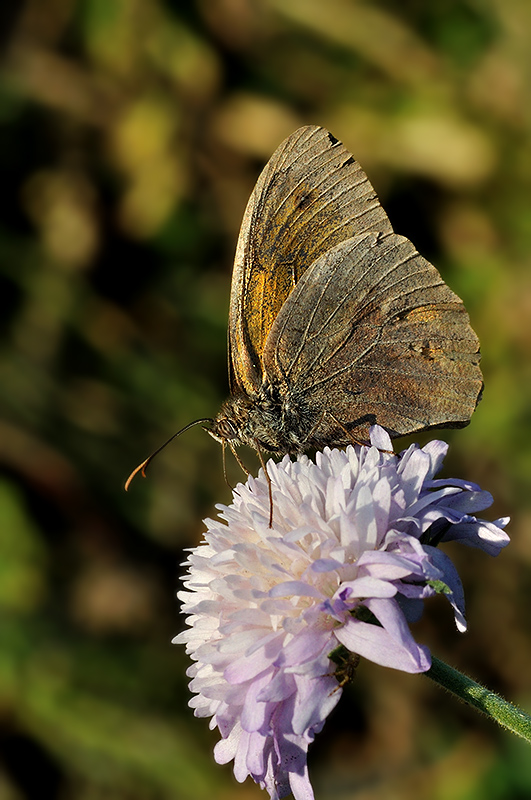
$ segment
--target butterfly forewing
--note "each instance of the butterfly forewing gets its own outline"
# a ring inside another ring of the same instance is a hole
[[[229,365],[231,392],[253,395],[262,383],[262,358],[265,341],[284,303],[310,265],[331,248],[344,240],[367,231],[391,232],[390,222],[364,172],[345,147],[323,128],[310,126],[297,130],[280,145],[261,174],[246,209],[239,237],[233,273],[229,322]]]

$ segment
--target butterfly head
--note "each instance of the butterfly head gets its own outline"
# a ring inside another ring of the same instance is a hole
[[[243,396],[232,396],[224,402],[216,417],[209,428],[205,428],[210,435],[219,442],[231,445],[250,444],[249,439],[245,432],[248,422],[251,405],[248,399]]]

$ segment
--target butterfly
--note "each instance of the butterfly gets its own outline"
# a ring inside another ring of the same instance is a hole
[[[395,437],[439,426],[461,427],[468,424],[482,392],[479,343],[461,299],[445,284],[435,267],[420,255],[408,239],[395,233],[364,171],[342,144],[323,127],[308,126],[298,129],[280,145],[260,175],[245,212],[237,246],[231,288],[228,337],[230,396],[213,422],[211,434],[230,445],[245,444],[279,454],[296,454],[313,449],[369,440],[369,427],[377,423]]]
[[[321,126],[304,126],[293,133],[278,147],[259,177],[244,214],[233,267],[228,330],[230,396],[214,419],[198,419],[174,435],[172,439],[194,424],[205,423],[210,434],[233,450],[241,444],[276,454],[298,454],[314,448],[367,442],[371,425],[377,423],[395,437],[435,427],[461,427],[467,425],[482,393],[479,342],[462,301],[445,283],[434,266],[421,256],[407,238],[396,234],[365,173],[343,144]],[[152,455],[130,477],[147,467]]]

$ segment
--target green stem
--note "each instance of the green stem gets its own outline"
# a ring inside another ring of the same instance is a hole
[[[531,717],[493,692],[487,689],[437,658],[432,657],[432,667],[424,674],[465,702],[471,705],[496,721],[502,726],[522,737],[531,743]]]

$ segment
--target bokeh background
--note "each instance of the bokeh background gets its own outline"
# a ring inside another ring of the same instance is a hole
[[[1,64],[0,91],[0,799],[4,800],[171,800],[265,797],[250,781],[236,785],[229,767],[215,767],[211,751],[217,736],[187,708],[186,656],[169,641],[182,627],[175,596],[184,548],[199,543],[203,519],[231,497],[222,475],[220,447],[196,427],[161,454],[146,481],[137,480],[126,495],[122,483],[132,468],[178,428],[197,417],[214,415],[226,393],[226,324],[232,258],[244,206],[261,167],[282,139],[302,123],[326,125],[360,159],[399,233],[409,236],[464,299],[482,344],[486,392],[469,428],[441,434],[452,445],[444,473],[475,480],[496,496],[489,518],[511,514],[512,545],[495,560],[477,551],[449,549],[465,581],[470,631],[459,635],[444,599],[433,599],[415,633],[434,653],[531,710],[531,571],[531,4],[525,0],[289,0],[3,0],[0,10]],[[310,752],[310,768],[318,800],[430,798],[444,800],[527,798],[531,795],[531,759],[527,747],[448,696],[423,676],[409,676],[365,662]],[[233,482],[242,475],[229,463]]]

